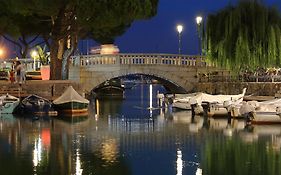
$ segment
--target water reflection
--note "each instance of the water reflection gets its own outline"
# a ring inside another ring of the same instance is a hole
[[[171,111],[167,109],[157,108],[156,85],[152,85],[152,117],[150,111],[150,86],[136,87],[137,91],[142,89],[142,104],[139,100],[140,96],[128,91],[125,100],[103,100],[92,102],[90,108],[91,112],[89,116],[70,118],[63,118],[59,116],[54,118],[42,118],[35,120],[21,116],[0,116],[0,164],[1,174],[115,174],[119,175],[140,174],[243,174],[280,174],[281,168],[280,148],[281,142],[281,125],[265,126],[260,125],[246,126],[243,120],[235,120],[204,118],[200,116],[192,117],[190,111]]]
[[[177,168],[177,175],[182,175],[183,163],[182,157],[182,153],[181,150],[177,150],[177,162],[176,160]]]

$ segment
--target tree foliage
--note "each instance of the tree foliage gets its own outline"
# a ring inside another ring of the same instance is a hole
[[[40,25],[46,26],[42,29],[34,27],[37,29],[35,30],[41,32],[44,36],[48,35],[50,39],[44,41],[50,41],[49,48],[50,48],[51,70],[51,79],[61,79],[62,61],[64,52],[68,49],[74,51],[80,37],[90,37],[100,43],[113,43],[115,38],[123,34],[126,30],[135,20],[146,19],[151,17],[156,14],[158,2],[158,0],[76,0],[12,0],[10,1],[0,0],[3,5],[10,9],[7,13],[17,14],[21,17],[29,17],[27,16],[38,17],[34,20]],[[35,32],[30,32],[28,36],[33,36]],[[6,28],[3,29],[2,34],[7,32]],[[1,21],[1,12],[0,14],[0,23]]]
[[[280,33],[281,25],[281,19],[279,11],[274,7],[268,7],[258,0],[240,0],[237,6],[229,6],[215,14],[208,15],[206,30],[207,56],[219,66],[230,68],[236,71],[243,69],[255,69],[258,67],[273,67],[275,66],[280,67],[281,53],[281,37]]]
[[[13,3],[11,2],[13,1],[8,1],[0,0],[1,6],[2,4],[2,9],[0,13],[0,33],[3,37],[4,38],[15,45],[15,46],[19,48],[19,52],[22,58],[26,58],[27,55],[30,48],[34,47],[34,46],[39,44],[42,43],[42,40],[38,40],[39,36],[45,36],[48,32],[48,26],[42,21],[42,17],[37,16],[32,14],[20,14],[18,10],[17,11],[18,5],[19,4]]]

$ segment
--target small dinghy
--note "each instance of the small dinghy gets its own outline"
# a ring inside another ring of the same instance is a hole
[[[19,104],[20,102],[19,98],[16,97],[8,94],[0,96],[0,113],[3,114],[10,114],[14,113],[14,112],[16,108]]]
[[[34,94],[33,94],[31,95],[30,95],[24,99],[22,101],[19,106],[19,112],[22,114],[26,114],[43,115],[55,115],[56,113],[53,108],[52,105],[52,103],[48,100],[44,98]]]

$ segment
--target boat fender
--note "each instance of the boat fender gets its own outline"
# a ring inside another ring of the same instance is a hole
[[[277,106],[276,109],[276,114],[279,115],[280,119],[281,117],[281,106]]]

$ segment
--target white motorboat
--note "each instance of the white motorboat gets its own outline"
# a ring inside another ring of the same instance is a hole
[[[184,109],[187,110],[191,110],[191,108],[190,99],[195,96],[199,94],[197,93],[192,93],[188,94],[175,94],[174,97],[173,104],[172,104],[174,108]]]
[[[190,98],[189,102],[190,104],[195,106],[194,112],[196,113],[194,114],[203,114],[204,112],[203,105],[207,105],[207,115],[211,116],[220,115],[227,115],[228,111],[228,108],[231,106],[235,106],[243,102],[243,98],[246,92],[246,88],[244,88],[242,93],[237,95],[213,95],[204,93],[200,93],[197,95],[191,98]]]
[[[19,104],[20,102],[19,98],[16,97],[8,94],[0,96],[0,113],[3,114],[10,114],[14,113],[15,109]]]
[[[260,102],[256,101],[243,102],[241,106],[239,107],[239,111],[237,115],[239,115],[245,117],[247,121],[248,122],[252,124],[281,124],[281,99],[279,98],[280,99],[276,99],[264,101]]]

